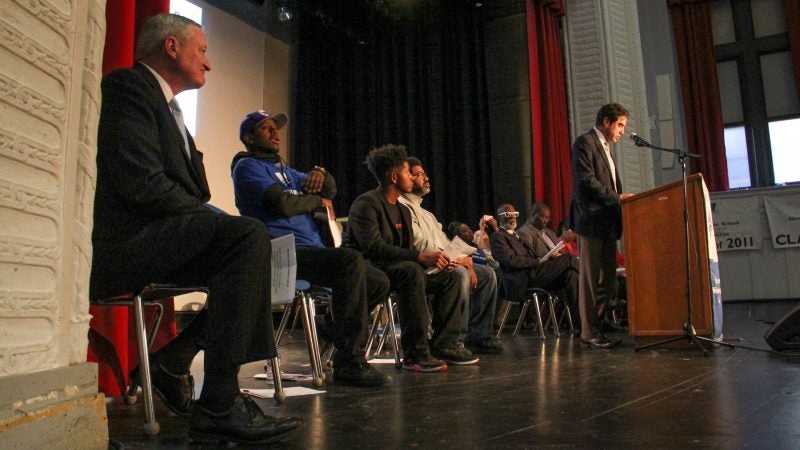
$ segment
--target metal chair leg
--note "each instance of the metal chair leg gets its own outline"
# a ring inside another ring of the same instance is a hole
[[[290,316],[291,316],[292,311],[296,309],[294,304],[298,303],[298,299],[294,299],[291,303],[285,305],[284,312],[275,335],[275,339],[276,345],[280,345],[281,340]],[[295,318],[297,314],[296,312]]]
[[[149,355],[149,349],[144,321],[144,317],[142,293],[138,293],[133,300],[136,323],[137,342],[139,348],[140,368],[139,373],[141,378],[140,383],[143,390],[144,403],[146,422],[143,426],[144,433],[149,436],[154,436],[159,433],[160,427],[155,418],[150,372]]]
[[[298,296],[300,303],[299,313],[302,315],[303,325],[308,351],[312,375],[312,384],[316,387],[321,386],[323,381],[320,375],[321,370],[317,363],[319,360],[314,349],[313,341],[315,338],[312,329],[314,325],[310,316],[309,318],[309,310],[306,297],[302,294]]]
[[[513,334],[513,337],[517,335],[523,324],[525,316],[529,308],[531,302],[531,298],[527,298],[522,304],[520,311],[520,315],[517,321]],[[536,307],[538,311],[538,301]],[[535,294],[534,297],[535,299]]]
[[[390,338],[394,346],[395,368],[399,370],[402,366],[400,355],[401,349],[396,334],[396,324],[393,305],[393,303],[390,296],[385,302],[386,306],[388,321],[388,331],[390,334]],[[386,327],[384,332],[386,334]]]
[[[553,295],[549,294],[547,297],[547,302],[549,307],[550,315],[550,319],[552,323],[553,329],[555,336],[560,336],[560,332],[554,306],[555,300]]]
[[[278,403],[283,403],[286,398],[286,394],[283,388],[282,381],[282,375],[280,367],[280,356],[276,356],[272,358],[271,357],[270,361],[273,377],[274,388],[274,392],[273,399]]]
[[[382,313],[384,305],[383,303],[377,305],[374,309],[372,322],[370,326],[368,336],[368,340],[365,347],[365,359],[370,361],[371,352],[375,337],[378,331],[378,326],[380,322],[380,317]]]
[[[501,336],[508,317],[510,313],[511,305],[508,301],[509,305],[504,309],[501,319],[496,335],[496,337],[498,340]],[[507,302],[507,299],[502,301]]]
[[[564,313],[562,313],[562,318],[564,314],[567,316],[568,323],[571,335],[574,336],[575,332],[574,325],[570,309],[566,302],[563,302]]]
[[[319,341],[316,324],[316,305],[313,298],[309,293],[304,291],[302,294],[306,299],[306,303],[308,310],[308,316],[312,326],[310,330],[312,335],[311,345],[313,346],[319,378],[323,381],[325,380],[326,376],[322,368],[321,354],[319,345]]]

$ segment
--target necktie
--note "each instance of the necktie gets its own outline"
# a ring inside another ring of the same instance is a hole
[[[542,239],[545,243],[547,245],[548,249],[549,250],[555,247],[555,245],[551,239],[549,237],[543,229],[540,233]]]
[[[191,155],[188,140],[188,138],[183,118],[182,111],[176,98],[174,96],[173,99],[169,102],[174,120],[175,120],[177,125],[180,130],[183,137],[184,143],[184,148],[187,155],[191,160]]]
[[[610,168],[613,186],[613,187],[616,192],[616,172],[615,165],[611,151],[608,142],[604,142],[603,144],[606,156],[608,160]]]

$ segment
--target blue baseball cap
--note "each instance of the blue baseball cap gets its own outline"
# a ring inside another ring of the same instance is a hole
[[[288,123],[288,119],[286,115],[282,113],[270,113],[264,110],[257,110],[246,115],[240,126],[240,139],[244,144],[244,135],[251,132],[264,120],[271,119],[275,120],[278,129],[283,128]]]

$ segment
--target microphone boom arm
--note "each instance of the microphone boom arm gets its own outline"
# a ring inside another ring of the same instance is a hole
[[[640,147],[645,147],[660,151],[672,153],[677,155],[681,158],[689,157],[700,158],[701,155],[694,153],[690,153],[680,149],[673,148],[673,149],[656,146],[648,142],[644,139],[637,135],[636,133],[631,134],[631,138],[634,142],[635,146]]]

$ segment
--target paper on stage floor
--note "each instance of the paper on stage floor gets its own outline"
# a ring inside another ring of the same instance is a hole
[[[282,372],[281,375],[281,380],[286,381],[312,381],[312,376],[308,374],[302,374]],[[254,379],[263,379],[272,382],[272,377],[271,373],[261,373],[254,375]]]
[[[451,261],[458,260],[471,255],[476,251],[476,248],[468,244],[456,235],[443,251],[450,259]],[[432,275],[438,273],[440,270],[434,267],[426,270],[426,274]]]
[[[298,387],[287,387],[283,389],[287,397],[321,394],[326,392],[326,391],[296,386]],[[275,390],[273,389],[241,389],[241,392],[255,397],[269,399],[273,398]]]

